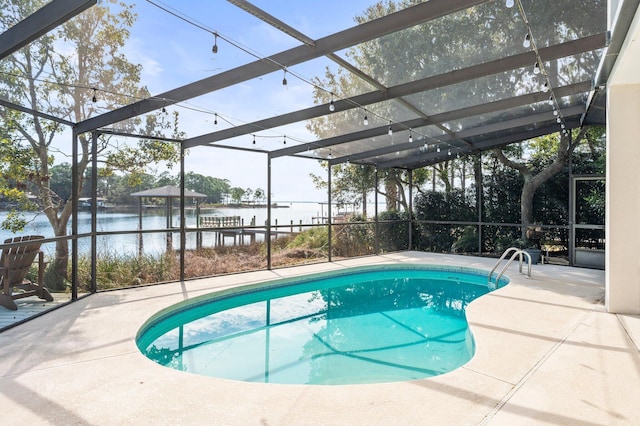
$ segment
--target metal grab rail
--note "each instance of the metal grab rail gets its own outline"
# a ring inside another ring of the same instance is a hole
[[[492,276],[495,271],[500,264],[510,252],[514,252],[511,256],[509,260],[506,264],[501,270],[497,276],[495,280],[497,289],[499,285],[499,281],[501,277],[516,257],[519,256],[519,272],[522,273],[523,255],[526,256],[528,265],[528,271],[527,276],[531,279],[531,271],[532,265],[531,258],[530,254],[525,251],[515,247],[511,247],[506,249],[496,264],[490,272],[488,276],[488,282],[491,283]]]

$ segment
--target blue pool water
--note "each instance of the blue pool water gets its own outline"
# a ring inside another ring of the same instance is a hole
[[[250,382],[335,385],[401,381],[430,377],[452,371],[470,360],[474,352],[474,344],[465,316],[465,307],[473,300],[489,292],[486,272],[467,268],[441,267],[426,267],[422,265],[387,265],[375,267],[354,268],[337,272],[275,281],[214,294],[187,301],[161,312],[145,324],[138,335],[137,346],[147,357],[164,366],[197,374]]]

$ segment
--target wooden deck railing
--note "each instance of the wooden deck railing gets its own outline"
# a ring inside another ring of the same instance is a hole
[[[199,227],[220,227],[218,228],[227,227],[239,227],[243,225],[242,221],[240,216],[227,216],[223,217],[217,216],[201,216]]]

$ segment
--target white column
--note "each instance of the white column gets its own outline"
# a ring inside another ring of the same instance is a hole
[[[606,307],[609,312],[616,313],[640,314],[640,61],[640,52],[638,36],[640,25],[640,14],[636,13],[634,21],[608,82],[607,117],[607,162],[606,183],[607,187],[606,228]]]
[[[606,236],[606,303],[608,312],[640,314],[640,83],[635,85],[613,85],[608,88],[607,167],[606,183],[607,187]]]

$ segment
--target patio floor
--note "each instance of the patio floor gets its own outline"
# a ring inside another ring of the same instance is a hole
[[[496,259],[408,252],[269,271],[263,271],[95,294],[0,334],[0,400],[2,425],[49,424],[63,425],[186,424],[248,425],[485,425],[549,424],[612,425],[637,424],[640,413],[640,316],[607,314],[604,308],[604,272],[553,265],[535,265],[532,280],[518,274],[515,263],[508,271],[512,283],[473,302],[466,311],[476,341],[477,353],[468,364],[450,373],[418,381],[365,385],[329,386],[279,385],[238,382],[194,375],[162,367],[148,360],[137,349],[134,338],[141,325],[159,309],[212,290],[283,277],[374,263],[415,262],[460,265],[490,269]]]

